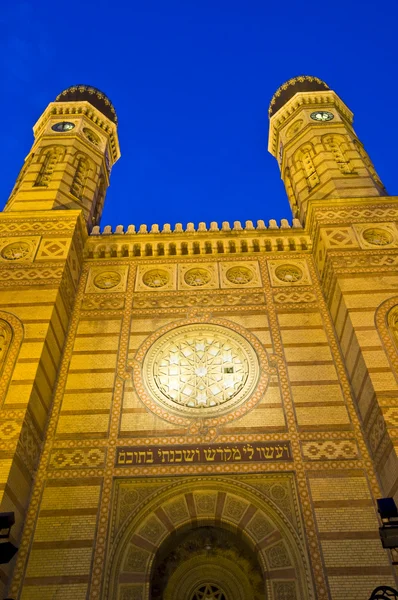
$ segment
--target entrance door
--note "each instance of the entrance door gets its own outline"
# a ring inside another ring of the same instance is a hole
[[[151,582],[151,600],[265,600],[265,585],[257,559],[246,543],[233,532],[215,526],[204,526],[180,532],[169,538],[159,550],[155,559]]]

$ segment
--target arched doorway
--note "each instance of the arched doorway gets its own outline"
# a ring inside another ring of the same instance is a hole
[[[265,582],[255,553],[241,535],[224,528],[206,525],[187,529],[183,528],[167,538],[156,554],[152,569],[150,588],[150,600],[266,600]]]
[[[102,600],[151,600],[154,593],[157,600],[244,600],[313,600],[314,596],[306,546],[293,473],[263,474],[147,478],[116,480],[105,577]],[[254,584],[245,585],[250,573],[254,575]],[[153,587],[154,573],[160,580],[157,589]],[[194,548],[189,559],[187,550],[190,545]],[[211,552],[215,552],[216,560],[212,560]]]

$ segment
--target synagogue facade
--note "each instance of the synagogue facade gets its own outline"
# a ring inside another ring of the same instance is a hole
[[[277,160],[292,210],[291,221],[179,224],[100,227],[100,220],[113,165],[120,157],[116,113],[108,97],[90,86],[71,86],[50,103],[34,127],[34,140],[0,220],[0,511],[16,513],[11,541],[20,549],[9,564],[0,566],[0,596],[19,600],[367,600],[376,585],[398,586],[390,554],[380,544],[376,498],[397,496],[398,384],[398,198],[388,195],[353,127],[353,114],[340,97],[318,78],[303,76],[287,81],[274,95],[269,110],[269,150]]]

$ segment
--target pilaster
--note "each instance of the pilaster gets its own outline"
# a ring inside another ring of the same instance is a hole
[[[87,235],[81,211],[55,212],[43,212],[4,213],[0,215],[0,336],[1,347],[0,354],[1,383],[0,392],[0,511],[14,511],[16,516],[16,523],[12,531],[14,544],[18,542],[29,500],[52,403],[52,397],[81,268],[84,243]],[[7,580],[7,567],[0,567],[0,590]]]

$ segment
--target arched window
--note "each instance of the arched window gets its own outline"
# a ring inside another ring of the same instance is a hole
[[[65,150],[61,147],[50,147],[44,149],[41,155],[40,160],[42,164],[39,174],[33,186],[42,187],[47,187],[51,181],[54,170],[56,165],[63,159]]]
[[[15,364],[23,336],[23,328],[21,323],[17,317],[4,311],[0,311],[0,407],[1,407],[6,395],[8,389],[9,381],[13,371],[13,364]]]
[[[11,194],[10,197],[12,197],[17,191],[34,157],[34,152],[27,157],[23,166],[20,171]]]
[[[90,169],[90,165],[88,160],[84,155],[79,155],[75,162],[76,166],[75,169],[75,173],[71,188],[70,190],[72,195],[79,199],[82,199],[85,189]]]
[[[290,168],[286,168],[284,178],[285,186],[289,202],[292,210],[293,218],[296,218],[299,210],[298,207],[294,191],[290,172]]]
[[[379,307],[377,308],[375,316],[375,322],[381,341],[392,367],[392,371],[397,381],[398,381],[398,296],[396,295],[381,303]]]
[[[105,181],[103,175],[100,175],[98,185],[96,196],[94,203],[92,222],[93,225],[98,225],[100,221],[101,216],[104,203],[106,190]]]
[[[11,328],[7,322],[3,320],[0,320],[0,373],[3,366],[11,343],[12,333]]]
[[[395,307],[391,309],[388,315],[388,323],[391,336],[392,337],[398,352],[398,306],[395,306]]]
[[[372,162],[369,156],[365,150],[362,144],[359,140],[355,139],[354,138],[353,143],[355,147],[362,159],[368,171],[375,183],[379,186],[384,190],[385,190],[384,186],[378,175]]]
[[[335,161],[338,167],[343,174],[349,174],[353,173],[353,170],[348,159],[347,159],[345,151],[346,151],[347,145],[346,141],[343,136],[331,134],[329,134],[322,137],[323,144],[326,150],[332,153]]]
[[[320,181],[313,160],[315,153],[314,149],[312,144],[305,144],[297,151],[295,156],[296,160],[301,166],[306,178],[309,190],[313,189]]]

